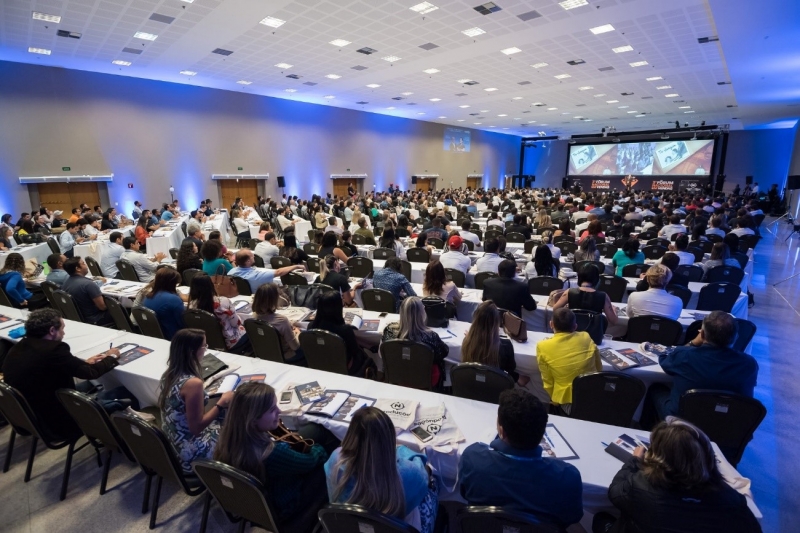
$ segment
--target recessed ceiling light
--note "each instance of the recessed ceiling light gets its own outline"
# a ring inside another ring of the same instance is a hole
[[[121,60],[116,60],[112,61],[113,64],[121,66],[129,66],[133,63],[127,61]],[[192,73],[195,74],[197,73]]]
[[[627,111],[628,114],[634,114],[638,113],[638,111]]]
[[[409,96],[415,94],[412,92],[402,92],[404,93],[400,93],[404,96]]]
[[[485,31],[478,27],[474,27],[466,30],[463,30],[462,33],[469,37],[475,37],[482,34],[486,33]]]
[[[660,76],[656,76],[654,77],[650,77],[646,78],[646,81],[654,81],[661,80],[664,78]]]
[[[286,63],[278,63],[273,66],[283,69],[288,69],[293,67],[293,65]]]
[[[542,68],[548,66],[548,63],[544,62],[539,62],[541,63],[532,64],[531,67],[537,69]]]
[[[475,122],[474,125],[480,125],[483,123],[481,122]]]
[[[689,111],[685,111],[684,113],[695,113],[695,111],[693,110]]]
[[[536,123],[536,121],[534,120],[530,121],[528,121],[529,124]]]
[[[438,7],[426,1],[409,8],[411,10],[417,12],[421,14],[425,14],[429,13],[438,9]]]
[[[664,86],[660,86],[656,87],[658,91],[659,90],[663,90],[670,89],[673,87],[670,85],[662,85]]]
[[[440,72],[440,70],[435,68],[430,68],[425,70],[422,72],[429,74],[434,74]]]
[[[134,33],[134,38],[137,38],[150,41],[154,41],[156,40],[158,36],[154,34],[152,34],[145,32],[140,32],[142,31]]]
[[[627,109],[631,106],[625,105],[621,106],[618,106],[619,109]]]
[[[290,89],[285,89],[285,92],[290,93],[298,92],[297,91],[296,89],[288,88]]]
[[[471,106],[469,105],[463,104],[465,105],[460,105],[459,107],[463,109],[465,108],[469,108]]]
[[[575,66],[583,64],[585,64],[585,60],[581,59],[577,59],[573,60],[567,61],[567,65],[568,64],[572,66]]]
[[[638,67],[647,65],[649,63],[646,61],[637,61],[639,62],[634,62],[630,63],[630,66],[633,67]]]
[[[520,96],[519,96],[515,97],[513,97],[512,100],[519,100],[524,98]]]
[[[607,95],[604,93],[597,93],[599,94],[592,95],[596,98],[603,97]]]
[[[593,87],[591,86],[582,86],[584,87],[579,87],[580,92],[581,91],[584,91],[593,89]]]
[[[31,47],[29,47],[27,52],[45,55],[51,55],[51,50],[47,49]]]
[[[243,85],[249,85],[253,83],[250,81],[244,80],[240,80],[235,83]]]
[[[429,101],[433,102],[437,102],[442,100],[439,98],[432,98],[430,99],[429,100]]]
[[[546,105],[541,102],[535,102],[530,105],[540,107]]]
[[[512,55],[521,52],[522,50],[516,47],[512,47],[501,50],[501,54],[502,53],[506,55]]]
[[[400,60],[401,58],[397,56],[391,55],[381,58],[385,61],[392,63]]]
[[[339,79],[342,77],[339,75],[333,74],[329,74],[324,77],[334,80]]]
[[[578,7],[581,7],[588,4],[588,0],[565,0],[558,3],[565,10],[569,10],[574,9]]]
[[[572,118],[578,119],[582,119],[585,117],[578,115],[576,116],[575,116]]]
[[[615,47],[617,48],[612,48],[612,51],[616,53],[622,53],[630,51],[633,51],[633,47],[629,45],[625,45],[627,46]]]
[[[32,12],[32,18],[35,20],[39,20],[58,24],[61,20],[61,16],[53,15],[37,12]]]
[[[487,92],[493,92],[498,90],[497,88],[492,87],[484,89]]]
[[[634,116],[637,118],[645,117],[647,115],[645,114],[638,114]]]
[[[189,76],[193,76],[197,75],[197,72],[188,70],[182,70],[184,71],[180,71],[180,74]]]
[[[268,16],[261,20],[259,23],[273,28],[277,28],[281,26],[287,22],[285,21],[274,17]]]
[[[423,115],[426,113],[424,112],[418,112],[417,115]]]
[[[388,110],[392,110],[396,108],[393,106],[388,107],[386,109]]]
[[[456,82],[460,84],[465,84],[473,80],[467,79],[461,79]]]
[[[679,106],[679,109],[691,109],[691,106]]]
[[[496,116],[501,117],[505,117],[509,115],[505,114],[499,114]]]
[[[562,74],[554,76],[557,79],[566,79],[571,77],[571,75],[567,74]]]
[[[620,101],[618,100],[609,100],[605,102],[609,104],[617,103]]]
[[[568,112],[562,112],[562,115],[569,115],[572,113]]]
[[[462,119],[458,119],[457,122],[463,122],[466,120]]]
[[[336,39],[331,41],[328,43],[338,47],[344,47],[350,44],[351,44],[351,42],[343,39]]]
[[[663,95],[668,98],[677,97],[679,97],[679,94],[675,93],[672,93],[668,94]]]
[[[444,116],[439,116],[438,119],[445,119],[448,117]]]
[[[549,111],[553,111],[559,109],[556,107],[551,107],[546,109]]]
[[[378,88],[381,86],[378,84],[373,84],[375,83],[366,85],[368,88]]]
[[[590,29],[591,32],[596,35],[613,31],[616,29],[610,24],[606,24],[596,27]]]
[[[194,2],[194,0],[180,0],[186,3],[190,3],[190,4]]]
[[[329,99],[333,99],[336,97],[333,95],[327,95],[322,98]]]

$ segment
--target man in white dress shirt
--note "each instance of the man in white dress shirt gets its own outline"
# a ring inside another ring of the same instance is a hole
[[[686,234],[681,234],[676,239],[674,243],[670,246],[672,252],[680,258],[680,265],[692,265],[695,261],[695,257],[693,253],[687,251],[689,240],[689,236]]]
[[[101,259],[100,266],[104,276],[108,278],[119,278],[119,272],[115,262],[120,259],[125,250],[122,244],[123,237],[121,232],[115,231],[110,234],[108,243],[103,251]]]
[[[626,316],[631,317],[647,315],[653,315],[677,320],[680,316],[683,306],[682,301],[679,297],[669,294],[665,289],[672,277],[671,271],[663,265],[657,264],[649,268],[646,273],[646,279],[650,288],[646,291],[631,293],[628,298]]]
[[[264,241],[258,243],[255,248],[254,253],[259,256],[264,260],[265,265],[269,265],[271,258],[279,255],[280,251],[274,232],[267,232],[264,237]]]
[[[680,223],[680,216],[676,214],[671,215],[669,220],[670,224],[666,225],[658,232],[658,236],[670,239],[673,234],[678,233],[685,233],[688,231],[686,227]]]
[[[499,243],[498,239],[493,237],[486,240],[484,249],[485,253],[476,263],[476,268],[477,272],[491,272],[498,273],[498,266],[504,260],[498,255]]]
[[[148,283],[155,277],[155,273],[161,261],[168,256],[162,252],[157,253],[152,260],[147,258],[145,254],[139,252],[140,246],[139,242],[133,237],[127,237],[123,239],[123,245],[125,251],[120,258],[130,262],[134,268],[141,282]]]
[[[458,234],[465,240],[473,242],[476,247],[480,247],[480,239],[477,234],[473,233],[470,231],[472,227],[471,222],[465,220],[461,225],[461,229]]]
[[[440,261],[445,269],[449,268],[463,272],[465,276],[471,267],[471,262],[470,258],[466,253],[466,248],[463,244],[463,239],[459,236],[451,236],[447,243],[447,251],[440,256]]]

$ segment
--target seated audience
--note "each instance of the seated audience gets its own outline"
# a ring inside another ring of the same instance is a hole
[[[221,274],[226,274],[233,268],[229,256],[224,256],[222,244],[219,240],[210,239],[205,242],[200,250],[200,253],[203,259],[203,271],[210,276]]]
[[[453,269],[464,273],[465,277],[471,266],[471,260],[468,254],[468,249],[460,236],[455,235],[449,238],[444,252],[440,255],[439,260],[445,268]]]
[[[177,331],[186,327],[183,316],[185,297],[178,294],[177,288],[182,282],[181,274],[171,268],[162,268],[156,273],[152,285],[141,300],[143,306],[154,311],[166,339],[171,340]]]
[[[198,253],[198,248],[195,242],[189,240],[185,240],[179,249],[176,261],[176,270],[182,275],[185,270],[192,269],[202,270],[203,262]]]
[[[74,257],[64,262],[64,269],[70,277],[62,283],[61,289],[72,297],[75,305],[81,314],[85,322],[95,325],[105,326],[114,324],[113,318],[109,312],[98,284],[102,284],[106,280],[102,279],[95,281],[86,277],[89,272],[88,266],[81,257]]]
[[[477,442],[467,447],[459,460],[459,476],[461,496],[471,505],[482,506],[497,506],[509,511],[532,514],[545,524],[552,524],[562,530],[571,524],[577,523],[583,517],[582,482],[580,473],[576,467],[565,461],[550,457],[543,450],[541,444],[546,428],[548,416],[546,409],[535,396],[523,390],[511,389],[501,393],[498,407],[497,426],[497,437],[489,444]]]
[[[628,317],[651,315],[669,318],[675,320],[679,319],[683,306],[682,300],[678,297],[668,293],[665,289],[672,277],[672,271],[661,263],[650,267],[646,273],[646,280],[649,286],[648,290],[640,292],[634,292],[629,295],[626,309]]]
[[[153,259],[149,259],[145,254],[140,252],[140,244],[134,237],[125,237],[122,242],[125,251],[121,254],[120,259],[127,261],[132,265],[140,281],[146,283],[153,279],[161,261],[167,258],[167,254],[160,252],[156,253]]]
[[[492,272],[497,273],[499,264],[504,260],[498,253],[500,244],[498,238],[494,237],[489,237],[484,244],[484,255],[477,260],[476,265],[477,272]]]
[[[380,247],[389,249],[395,251],[396,257],[402,260],[406,260],[406,254],[405,249],[401,241],[396,237],[395,232],[391,227],[387,226],[384,230],[379,242]]]
[[[583,261],[600,261],[600,253],[596,246],[595,238],[590,236],[581,240],[578,248],[574,254],[574,264]]]
[[[325,291],[320,296],[316,313],[314,318],[309,325],[307,329],[321,329],[337,335],[343,339],[346,349],[348,374],[355,376],[364,376],[367,368],[371,368],[373,364],[360,347],[355,335],[355,328],[345,323],[343,316],[343,302],[339,293],[332,291]]]
[[[122,256],[125,251],[123,245],[123,236],[121,232],[115,231],[109,235],[109,243],[105,245],[99,266],[103,275],[108,278],[121,278],[116,263]]]
[[[407,296],[417,296],[408,279],[402,273],[402,262],[398,257],[387,259],[383,268],[375,271],[373,277],[373,288],[386,290],[392,293],[395,298],[396,304],[398,310],[403,299]]]
[[[251,350],[250,343],[241,320],[235,309],[233,302],[227,297],[217,295],[212,278],[207,275],[196,275],[191,282],[188,305],[189,309],[198,309],[210,313],[216,317],[220,325],[225,341],[227,351],[233,353],[245,353]]]
[[[461,350],[461,361],[479,363],[505,371],[519,384],[524,386],[530,379],[515,372],[516,367],[513,344],[508,338],[500,338],[500,330],[502,326],[501,315],[496,305],[491,301],[484,301],[477,308],[472,317],[472,323],[462,343]]]
[[[253,317],[268,323],[275,328],[279,335],[283,352],[282,355],[285,362],[296,364],[304,360],[304,355],[300,346],[299,339],[300,330],[284,316],[276,313],[280,302],[280,294],[277,286],[273,283],[268,283],[260,286],[254,294],[252,306]]]
[[[336,256],[329,254],[320,261],[320,275],[315,279],[314,283],[321,283],[329,286],[341,293],[344,305],[348,307],[352,307],[355,300],[356,291],[363,286],[362,282],[357,283],[351,288],[347,277],[341,274],[341,264]]]
[[[668,268],[672,274],[671,278],[668,285],[670,286],[677,285],[688,288],[689,276],[686,274],[676,272],[677,267],[680,266],[680,260],[676,254],[672,252],[666,252],[660,261],[661,265]],[[650,287],[646,279],[647,275],[646,272],[642,274],[642,279],[636,284],[636,291],[647,291]]]
[[[445,377],[444,360],[449,353],[449,349],[440,338],[438,334],[426,326],[426,314],[424,305],[418,296],[405,298],[400,308],[399,322],[389,323],[384,330],[382,338],[383,342],[395,339],[407,340],[422,344],[431,349],[434,356],[431,379],[432,387],[437,389],[441,387]]]
[[[354,234],[364,237],[367,245],[375,246],[376,244],[375,236],[372,230],[367,227],[367,220],[365,217],[361,217],[358,221],[358,229],[355,230]]]
[[[625,266],[632,264],[643,264],[645,260],[644,253],[639,250],[640,244],[639,239],[628,239],[623,243],[622,248],[616,251],[612,259],[612,264],[615,269],[615,274],[621,277],[623,276],[622,272]]]
[[[433,259],[426,268],[423,284],[423,296],[434,296],[442,299],[447,302],[457,305],[461,300],[462,296],[460,291],[453,281],[447,280],[444,267],[439,260]]]
[[[704,272],[704,280],[707,276],[709,271],[714,268],[720,266],[727,266],[737,268],[741,268],[741,265],[738,260],[732,257],[731,256],[729,246],[723,242],[719,242],[714,244],[710,255],[710,259],[702,263],[702,267]]]
[[[464,220],[461,224],[461,229],[458,234],[466,241],[472,241],[475,247],[479,247],[481,243],[479,236],[470,230],[474,227],[469,220]]]
[[[43,292],[38,287],[32,288],[34,290],[29,290],[25,282],[25,278],[28,277],[25,270],[25,259],[19,253],[11,252],[5,259],[5,263],[0,272],[0,286],[5,292],[12,305],[17,308],[22,308],[33,310],[48,306],[48,302]]]
[[[676,238],[674,242],[670,247],[671,251],[678,256],[680,265],[692,265],[695,261],[695,257],[693,253],[686,251],[689,243],[689,236],[685,234],[681,234]]]
[[[687,233],[687,228],[681,224],[681,218],[679,214],[672,214],[669,219],[669,224],[664,226],[659,230],[658,235],[659,237],[663,237],[671,240],[671,236],[674,234]]]
[[[294,271],[305,271],[304,265],[292,265],[276,269],[255,267],[255,263],[254,254],[252,250],[244,248],[237,251],[235,258],[235,267],[228,271],[228,275],[245,279],[249,284],[253,294],[260,286],[267,283],[272,283],[276,277],[280,277]]]
[[[619,319],[607,293],[596,289],[600,280],[600,275],[597,267],[592,264],[588,264],[578,271],[578,287],[571,288],[563,293],[559,299],[553,306],[554,311],[568,305],[571,310],[585,310],[604,314],[610,325],[615,325]]]
[[[50,269],[50,273],[46,277],[46,281],[53,283],[60,289],[65,281],[70,277],[64,269],[64,264],[67,260],[66,256],[62,254],[50,254],[47,259],[47,263]]]
[[[212,408],[206,412],[205,408],[209,398],[204,388],[200,362],[205,354],[207,348],[205,333],[198,329],[182,329],[176,333],[171,342],[167,368],[161,378],[158,403],[162,418],[162,430],[173,446],[181,462],[184,474],[193,475],[191,464],[195,459],[212,459],[219,436],[221,421],[234,396],[233,391],[223,393]]]
[[[0,229],[0,250],[11,250],[15,245],[13,238],[13,228],[9,226],[2,226]]]
[[[339,260],[346,263],[349,257],[342,249],[338,247],[338,239],[337,234],[331,231],[328,231],[323,235],[320,247],[317,253],[318,258],[322,259],[328,255],[334,255]]]
[[[276,238],[275,233],[270,231],[263,235],[263,240],[257,244],[254,250],[254,253],[262,258],[265,265],[270,265],[271,258],[280,255],[280,247],[281,243]]]
[[[62,253],[68,258],[72,258],[74,254],[74,250],[73,249],[75,245],[84,242],[85,238],[78,235],[79,225],[75,222],[71,222],[66,225],[65,229],[59,237],[59,246]]]
[[[308,261],[308,255],[301,249],[297,248],[297,242],[296,237],[292,234],[284,235],[283,246],[280,251],[280,256],[289,258],[294,265],[304,263]]]
[[[525,274],[528,279],[541,276],[558,277],[558,269],[549,245],[541,244],[535,248],[533,255],[533,261],[529,261],[526,265],[525,270]]]
[[[484,301],[491,300],[500,308],[511,312],[520,317],[523,308],[529,311],[536,310],[536,302],[532,297],[525,282],[515,280],[516,270],[516,262],[509,260],[503,260],[498,267],[499,276],[485,280],[482,297]]]

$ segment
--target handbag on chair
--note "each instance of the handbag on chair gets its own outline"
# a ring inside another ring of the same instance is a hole
[[[521,318],[509,311],[504,311],[502,319],[503,327],[507,335],[512,339],[518,342],[523,343],[528,341],[526,323]]]
[[[308,453],[315,442],[311,439],[306,439],[298,433],[292,431],[286,427],[281,420],[277,428],[269,433],[275,442],[283,442],[288,443],[292,450],[301,453]]]
[[[217,270],[218,273],[212,276],[212,281],[218,296],[226,297],[229,298],[239,296],[238,290],[235,281],[232,277],[220,273],[221,265]]]

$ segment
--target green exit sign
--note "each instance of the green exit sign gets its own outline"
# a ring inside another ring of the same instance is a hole
[[[239,171],[243,171],[243,166],[242,168],[241,166],[236,169]]]
[[[71,167],[62,167],[62,171],[65,171],[66,172],[71,170]]]

